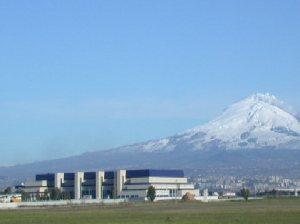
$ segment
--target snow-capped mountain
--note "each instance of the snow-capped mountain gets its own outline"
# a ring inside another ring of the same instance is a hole
[[[8,167],[0,167],[0,188],[2,176],[5,183],[9,180],[12,184],[17,181],[21,182],[28,178],[32,178],[36,172],[42,173],[53,172],[73,172],[77,170],[94,170],[103,169],[107,170],[145,168],[166,168],[183,169],[195,175],[203,174],[208,175],[281,175],[300,178],[300,150],[288,150],[292,149],[300,149],[300,124],[296,117],[275,97],[269,94],[256,94],[230,106],[216,119],[208,123],[167,138],[106,150],[85,153],[81,155],[64,158]]]
[[[185,132],[171,137],[139,144],[122,147],[118,150],[129,150],[149,152],[160,151],[194,150],[223,149],[227,150],[268,148],[281,149],[300,149],[300,122],[289,110],[285,108],[284,103],[271,94],[255,94],[230,106],[218,117],[214,120],[204,125],[196,127]]]

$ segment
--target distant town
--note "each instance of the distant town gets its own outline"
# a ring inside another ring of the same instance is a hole
[[[195,185],[199,189],[209,189],[210,192],[218,192],[221,194],[227,194],[228,192],[235,193],[240,191],[240,189],[245,188],[249,189],[252,195],[258,196],[263,195],[269,195],[274,194],[274,196],[285,195],[294,195],[295,191],[300,189],[300,179],[296,179],[284,178],[281,176],[251,176],[247,177],[225,176],[202,176],[200,175],[196,177],[190,179]]]

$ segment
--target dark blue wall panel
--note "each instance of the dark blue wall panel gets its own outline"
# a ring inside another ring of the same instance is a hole
[[[46,174],[37,174],[36,177],[36,181],[40,181],[45,180],[50,181],[54,181],[55,176],[56,175],[52,173],[48,173]]]
[[[84,179],[87,180],[95,180],[96,178],[96,172],[84,172]]]
[[[127,178],[133,178],[150,177],[170,177],[179,178],[184,177],[184,172],[181,170],[159,170],[148,169],[144,170],[127,170],[126,175]]]
[[[114,179],[114,171],[105,171],[104,176],[105,179]]]
[[[64,179],[67,180],[74,180],[75,178],[75,173],[64,173]]]

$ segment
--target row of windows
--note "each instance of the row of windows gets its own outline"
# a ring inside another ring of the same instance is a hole
[[[132,198],[130,199],[135,198],[139,198],[139,195],[121,195],[123,196],[119,196],[119,198],[125,199]],[[163,198],[168,197],[175,197],[178,195],[156,195],[156,197],[165,197]]]
[[[139,195],[121,195],[123,196],[120,196],[118,197],[124,199],[129,198],[139,198]]]

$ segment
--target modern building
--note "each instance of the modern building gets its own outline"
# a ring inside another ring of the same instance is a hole
[[[156,197],[159,199],[169,199],[181,197],[188,192],[196,196],[199,196],[199,191],[194,189],[194,185],[189,183],[182,170],[159,170],[147,169],[145,170],[127,170],[107,171],[87,172],[65,173],[60,173],[40,174],[36,175],[35,181],[29,181],[20,187],[24,191],[34,198],[37,194],[41,195],[49,192],[54,189],[58,189],[63,193],[68,195],[72,199],[97,199],[118,198],[141,199],[145,199],[147,195],[147,190],[150,185],[156,188]]]

